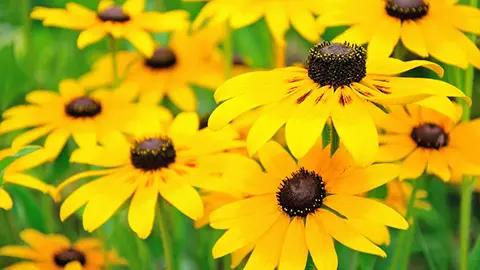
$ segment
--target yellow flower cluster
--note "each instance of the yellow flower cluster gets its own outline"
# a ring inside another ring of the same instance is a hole
[[[59,203],[68,192],[60,207],[60,219],[64,221],[81,209],[84,229],[90,233],[102,226],[129,200],[128,225],[142,239],[149,237],[154,225],[158,200],[165,200],[201,227],[207,224],[224,232],[211,251],[215,259],[232,253],[232,267],[238,267],[250,253],[244,269],[304,269],[309,255],[318,269],[338,269],[335,241],[355,250],[384,257],[388,256],[379,246],[391,243],[388,227],[406,230],[409,225],[405,219],[409,200],[419,207],[429,210],[425,190],[415,194],[404,179],[417,179],[424,173],[433,174],[445,181],[459,181],[465,175],[480,175],[480,120],[462,121],[462,108],[452,100],[459,98],[469,105],[472,97],[452,85],[437,79],[401,76],[404,72],[423,67],[443,77],[441,65],[422,59],[404,61],[390,57],[400,39],[407,49],[422,57],[431,56],[445,63],[465,68],[470,64],[480,68],[480,52],[461,31],[480,33],[480,10],[447,1],[369,0],[365,1],[271,0],[214,0],[207,2],[192,24],[187,11],[179,10],[165,12],[145,11],[145,0],[128,0],[121,6],[110,0],[100,0],[96,12],[72,2],[64,8],[35,7],[30,18],[44,21],[43,25],[80,30],[77,45],[81,49],[104,38],[110,41],[111,51],[97,60],[89,72],[77,79],[63,79],[57,91],[36,90],[25,95],[26,104],[15,106],[5,111],[0,126],[0,134],[23,130],[13,140],[11,147],[0,151],[0,159],[11,157],[23,148],[45,138],[41,148],[15,160],[2,172],[0,186],[0,208],[11,209],[13,202],[3,185],[18,184],[49,194]],[[308,53],[305,66],[278,67],[272,70],[256,70],[225,79],[232,71],[232,50],[221,41],[231,39],[231,31],[256,23],[264,18],[277,49],[277,59],[284,58],[287,30],[293,29],[314,45]],[[81,240],[73,245],[63,236],[47,236],[28,229],[20,237],[33,248],[9,246],[0,249],[0,255],[25,258],[34,261],[17,265],[41,269],[98,269],[107,263],[97,254],[98,240]],[[69,155],[71,163],[91,165],[93,169],[77,173],[55,186],[29,175],[26,170],[55,160],[68,144],[76,147]],[[215,89],[214,98],[218,105],[204,124],[198,115],[198,102],[193,86]],[[318,41],[326,26],[350,25],[347,30],[332,41]],[[367,197],[367,192],[387,184],[387,197],[383,201]],[[150,33],[171,33],[168,44],[156,44]],[[118,40],[124,38],[138,51],[117,50]],[[167,108],[159,105],[167,97],[180,112],[175,116]],[[106,257],[118,264],[126,263],[113,253]],[[71,185],[85,179],[91,179],[80,185]],[[44,258],[53,258],[47,265]]]

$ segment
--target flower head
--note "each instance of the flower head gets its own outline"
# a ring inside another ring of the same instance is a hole
[[[73,80],[67,79],[61,82],[59,86],[60,93],[42,90],[32,91],[25,98],[31,104],[19,105],[9,109],[2,114],[4,119],[0,124],[0,134],[24,128],[33,128],[15,137],[12,143],[12,148],[17,149],[47,135],[45,142],[45,151],[49,154],[43,157],[51,160],[56,158],[71,136],[79,146],[91,146],[96,144],[99,139],[111,132],[118,131],[132,133],[140,126],[152,123],[164,123],[171,120],[171,114],[165,109],[157,106],[139,105],[132,102],[137,92],[135,85],[125,84],[113,91],[107,90],[100,90],[90,93],[86,93],[85,88]],[[45,161],[38,159],[39,164]]]
[[[355,250],[385,257],[386,255],[380,248],[367,239],[350,219],[376,223],[406,230],[408,224],[399,213],[377,201],[357,195],[382,185],[395,178],[399,171],[396,164],[375,164],[363,168],[355,166],[354,161],[344,148],[340,149],[330,158],[330,146],[323,149],[318,145],[297,163],[280,145],[274,142],[268,142],[259,152],[260,162],[267,172],[263,172],[254,160],[242,167],[243,175],[237,175],[238,181],[230,182],[233,191],[242,190],[250,196],[221,207],[210,215],[211,227],[227,230],[214,246],[213,255],[218,258],[250,245],[254,247],[245,269],[274,269],[277,265],[282,269],[304,269],[309,252],[318,268],[337,269],[337,255],[335,251],[333,239]]]
[[[250,130],[247,139],[248,150],[252,155],[273,136],[278,129],[284,125],[286,141],[294,156],[301,157],[307,153],[321,135],[325,123],[331,120],[343,143],[360,165],[368,164],[373,160],[378,148],[378,134],[370,112],[380,110],[374,105],[401,104],[420,102],[425,106],[434,107],[451,103],[446,96],[461,97],[465,96],[460,90],[442,81],[430,79],[397,77],[396,75],[414,68],[422,66],[431,69],[441,76],[444,72],[439,65],[425,61],[403,61],[391,58],[376,60],[367,59],[366,51],[357,45],[346,43],[332,43],[324,42],[311,49],[306,68],[292,67],[248,73],[231,79],[218,88],[214,96],[217,102],[223,102],[212,114],[209,120],[209,127],[216,131],[244,113],[258,107],[265,108]]]
[[[400,39],[404,46],[412,52],[422,57],[432,56],[445,63],[464,68],[470,63],[480,69],[480,52],[478,48],[463,32],[469,32],[475,34],[480,34],[480,10],[476,8],[458,4],[457,1],[433,0],[373,0],[359,1],[341,0],[332,2],[325,7],[323,15],[318,18],[319,25],[328,26],[348,25],[350,28],[335,38],[334,42],[352,41],[360,44],[369,43],[368,50],[371,57],[389,57]]]
[[[480,175],[480,160],[478,156],[478,144],[475,140],[480,137],[480,120],[474,120],[464,123],[458,123],[462,113],[458,105],[457,118],[453,120],[433,110],[409,104],[406,108],[400,107],[391,107],[392,112],[388,117],[379,117],[377,121],[379,128],[386,133],[379,135],[380,145],[376,160],[383,162],[392,162],[397,161],[401,162],[402,171],[400,175],[400,179],[416,179],[425,171],[436,175],[444,181],[448,181],[453,177],[463,175]]]
[[[74,243],[64,236],[56,234],[46,235],[33,229],[26,229],[20,233],[20,238],[30,247],[22,246],[8,246],[0,247],[0,256],[5,256],[29,260],[11,265],[8,269],[47,269],[51,270],[74,269],[86,270],[93,269],[103,269],[107,264],[116,265],[126,264],[125,260],[119,257],[115,252],[111,251],[110,252],[103,250],[103,246],[99,239],[91,238],[83,238]]]
[[[162,13],[156,12],[144,12],[145,6],[145,0],[128,0],[121,6],[117,6],[113,0],[101,0],[98,6],[98,12],[92,11],[76,3],[67,3],[66,9],[39,7],[35,7],[31,14],[31,18],[42,20],[44,25],[77,30],[82,30],[77,41],[77,45],[81,49],[100,40],[107,35],[109,35],[116,39],[125,38],[131,43],[143,54],[149,57],[153,55],[155,44],[149,32],[155,33],[168,32],[188,27],[188,13],[180,10]]]
[[[227,21],[233,29],[243,28],[256,22],[264,17],[267,25],[275,41],[281,45],[285,45],[285,35],[291,24],[300,35],[310,42],[314,43],[319,40],[319,32],[323,31],[322,27],[317,28],[314,15],[320,14],[320,2],[315,0],[287,0],[281,1],[259,0],[239,0],[235,1],[229,0],[213,0],[205,5],[193,23],[194,29],[199,27],[207,20],[213,23],[218,23]]]
[[[222,178],[222,171],[227,167],[236,167],[235,163],[229,162],[240,154],[224,153],[227,150],[243,146],[243,143],[235,139],[237,135],[230,130],[215,133],[207,129],[198,130],[199,122],[198,116],[193,113],[181,113],[174,120],[166,133],[158,130],[154,133],[139,135],[130,140],[119,134],[111,134],[103,140],[101,146],[93,147],[79,148],[72,153],[71,162],[89,164],[101,167],[106,169],[83,172],[73,176],[67,180],[58,187],[58,193],[71,183],[90,176],[101,176],[77,189],[63,203],[60,210],[61,219],[65,220],[82,206],[86,205],[83,215],[83,224],[85,229],[90,232],[96,229],[106,222],[128,198],[133,197],[129,209],[128,219],[130,226],[142,239],[150,235],[154,220],[156,202],[159,194],[166,200],[191,219],[196,220],[203,216],[203,206],[200,196],[193,186],[209,189],[211,182],[215,182]]]
[[[191,86],[194,85],[212,89],[223,83],[224,75],[222,64],[222,57],[217,48],[220,28],[215,29],[207,28],[191,35],[184,31],[180,31],[173,33],[167,46],[158,46],[151,57],[144,57],[128,51],[122,51],[117,54],[118,72],[125,82],[133,82],[139,85],[141,102],[154,104],[161,100],[165,95],[178,107],[185,111],[195,111],[197,107],[197,99]],[[106,55],[95,63],[91,72],[83,76],[79,81],[88,88],[93,88],[113,83],[112,55]]]

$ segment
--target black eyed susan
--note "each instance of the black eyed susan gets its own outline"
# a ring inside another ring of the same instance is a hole
[[[13,202],[5,187],[11,184],[22,186],[39,191],[43,193],[49,193],[53,192],[54,188],[37,178],[23,172],[23,171],[31,168],[37,165],[37,160],[45,160],[48,155],[43,148],[20,157],[12,162],[2,173],[2,177],[0,180],[0,209],[10,210],[13,206]],[[18,155],[18,151],[10,148],[0,150],[0,160],[3,160],[7,158],[12,158]]]
[[[153,39],[149,33],[154,33],[167,32],[188,27],[188,13],[182,10],[172,11],[163,13],[155,12],[144,12],[145,6],[145,0],[128,0],[121,6],[115,5],[115,2],[111,0],[100,0],[97,12],[88,9],[76,3],[67,3],[66,9],[41,7],[35,7],[31,14],[31,18],[42,20],[45,26],[49,26],[58,27],[82,31],[79,36],[77,42],[77,46],[81,49],[104,38],[107,35],[111,36],[116,39],[125,38],[144,55],[151,56],[153,55],[155,44]]]
[[[198,130],[199,123],[198,116],[193,113],[181,113],[175,119],[167,131],[140,135],[134,140],[128,140],[123,136],[113,133],[102,141],[102,145],[94,148],[79,148],[72,153],[71,162],[84,163],[106,168],[102,170],[87,171],[73,176],[58,187],[58,192],[71,183],[90,176],[102,176],[75,190],[63,203],[60,210],[60,216],[63,221],[84,205],[86,205],[83,215],[83,224],[85,229],[90,232],[104,224],[129,198],[133,196],[129,208],[128,221],[133,231],[137,233],[139,237],[145,238],[150,235],[154,221],[155,210],[158,194],[191,219],[196,220],[203,216],[203,206],[200,196],[193,186],[206,188],[221,175],[222,167],[236,166],[228,162],[221,166],[223,160],[229,160],[228,156],[237,155],[223,151],[243,146],[242,142],[235,139],[236,133],[229,130],[215,133],[207,129]]]
[[[195,85],[210,89],[217,87],[224,81],[224,73],[222,65],[222,57],[217,48],[221,29],[207,28],[190,35],[185,31],[174,32],[167,46],[158,47],[152,57],[146,58],[131,52],[124,51],[117,53],[118,72],[123,79],[128,82],[134,82],[139,85],[141,100],[146,103],[157,103],[166,95],[176,106],[185,111],[195,111],[197,106],[197,99],[191,86]],[[112,56],[108,55],[95,62],[92,71],[81,78],[81,83],[87,87],[92,88],[112,83],[114,78],[112,66]]]
[[[413,189],[412,184],[406,181],[392,181],[387,184],[387,194],[384,200],[384,203],[396,210],[405,217],[407,213],[407,207],[412,194]],[[426,190],[419,189],[415,192],[414,205],[415,208],[429,210],[431,209],[431,205],[426,201],[428,194]]]
[[[228,204],[213,212],[210,216],[211,226],[218,229],[228,229],[216,243],[213,249],[213,257],[218,258],[250,245],[255,247],[244,269],[273,269],[278,265],[280,269],[304,269],[309,252],[317,268],[322,269],[336,269],[338,263],[333,239],[355,250],[385,257],[386,253],[366,238],[351,224],[350,219],[359,219],[406,230],[408,223],[399,213],[377,201],[356,195],[363,193],[394,179],[400,173],[396,164],[375,164],[364,168],[355,166],[354,160],[345,149],[341,148],[330,158],[330,147],[323,149],[318,145],[297,163],[278,143],[268,142],[259,152],[259,159],[267,173],[262,171],[254,160],[247,166],[242,167],[243,174],[237,176],[238,181],[231,181],[231,185],[249,195],[247,198]]]
[[[480,69],[480,52],[477,46],[462,32],[468,32],[480,35],[480,10],[476,8],[458,4],[458,1],[436,0],[371,0],[361,1],[339,0],[333,2],[325,9],[325,13],[319,18],[318,23],[323,26],[332,26],[347,25],[351,27],[333,40],[339,42],[346,40],[360,44],[369,43],[368,47],[369,53],[372,57],[388,57],[393,51],[400,39],[404,46],[412,52],[422,57],[432,56],[445,63],[464,68],[470,63]]]
[[[105,251],[100,240],[93,238],[84,238],[72,243],[69,239],[62,235],[54,234],[46,235],[33,229],[26,229],[20,233],[20,238],[29,246],[19,245],[13,245],[0,247],[0,256],[5,256],[24,259],[29,261],[18,262],[4,269],[7,270],[67,270],[96,270],[105,269],[106,265],[126,265],[125,259],[120,258],[114,251]]]
[[[318,42],[319,38],[319,30],[316,25],[314,16],[320,14],[320,1],[314,0],[285,0],[281,1],[259,0],[240,0],[236,1],[228,0],[212,0],[204,6],[195,20],[192,25],[194,29],[198,28],[206,21],[215,24],[227,21],[230,26],[234,29],[242,28],[252,24],[264,17],[267,25],[276,43],[284,46],[285,42],[285,34],[291,25],[299,34],[307,40],[313,43]]]
[[[466,175],[480,175],[480,160],[478,156],[479,144],[476,140],[480,135],[480,120],[474,120],[464,123],[458,123],[461,115],[461,109],[458,105],[457,119],[453,120],[433,110],[413,105],[409,105],[405,107],[392,107],[388,117],[379,117],[377,121],[378,127],[386,133],[379,135],[380,145],[376,160],[383,162],[401,162],[401,179],[415,179],[421,176],[424,171],[434,174],[445,181],[449,181],[453,176]]]
[[[391,58],[372,60],[367,60],[365,49],[356,45],[325,42],[314,47],[308,56],[306,68],[292,67],[249,73],[232,78],[217,89],[214,97],[217,102],[223,102],[212,114],[209,120],[209,127],[216,130],[221,128],[245,112],[258,107],[265,108],[260,117],[256,120],[248,134],[247,141],[248,150],[252,155],[273,136],[279,128],[285,125],[286,142],[295,157],[304,156],[321,135],[325,123],[330,119],[344,144],[359,164],[367,164],[373,160],[378,148],[378,137],[376,128],[369,111],[379,109],[373,104],[402,104],[421,101],[425,106],[438,107],[451,103],[446,96],[465,97],[460,90],[442,81],[422,78],[403,78],[394,76],[420,66],[427,67],[442,76],[443,71],[439,65],[425,61],[403,61]]]
[[[59,86],[59,93],[42,90],[33,91],[26,96],[27,105],[19,105],[9,109],[2,114],[4,119],[0,124],[0,134],[26,128],[32,128],[17,136],[12,143],[12,148],[17,149],[47,135],[44,146],[50,160],[55,159],[71,136],[79,146],[90,146],[95,145],[98,139],[113,131],[119,131],[132,133],[141,126],[151,123],[171,121],[171,114],[165,109],[160,107],[133,103],[133,99],[136,97],[137,87],[132,84],[124,84],[114,91],[100,89],[91,93],[86,93],[85,88],[73,80],[67,79],[61,82]],[[46,161],[38,159],[38,164]]]

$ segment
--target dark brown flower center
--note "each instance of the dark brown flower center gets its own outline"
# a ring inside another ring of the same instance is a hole
[[[130,20],[130,16],[124,12],[122,8],[118,6],[113,6],[108,8],[107,8],[102,12],[98,14],[98,18],[103,21],[122,22],[126,22]]]
[[[441,147],[447,146],[449,138],[448,134],[440,126],[431,123],[427,123],[416,127],[412,130],[411,135],[412,138],[416,143],[419,147],[439,149]]]
[[[175,53],[171,50],[167,48],[160,48],[156,50],[151,58],[145,60],[145,65],[153,69],[165,69],[173,67],[177,63],[177,59]]]
[[[175,162],[176,152],[173,143],[171,139],[166,137],[161,138],[151,138],[145,139],[136,143],[132,146],[131,151],[131,159],[132,165],[136,168],[141,169],[145,171],[150,171],[168,167],[171,163]]]
[[[247,63],[246,63],[244,58],[240,55],[234,55],[232,58],[232,64],[235,66],[247,66]]]
[[[74,118],[84,118],[93,117],[97,115],[102,112],[102,107],[100,103],[88,97],[80,97],[73,100],[68,104],[65,106],[65,110],[68,115]]]
[[[276,194],[278,204],[283,211],[291,217],[297,216],[304,217],[311,213],[315,212],[316,209],[320,208],[326,195],[325,184],[320,176],[316,172],[307,170],[301,167],[299,170],[295,172],[289,177],[283,180],[278,192]]]
[[[311,49],[307,61],[308,76],[321,86],[325,86],[329,85],[335,88],[348,85],[354,82],[360,82],[366,75],[366,51],[363,47],[347,43],[336,43],[324,42]]]
[[[387,0],[385,7],[387,14],[393,17],[397,18],[401,20],[416,20],[421,18],[428,14],[429,6],[424,0]]]
[[[68,264],[75,261],[79,262],[82,266],[84,266],[86,262],[86,258],[84,254],[84,253],[81,252],[73,249],[69,249],[62,251],[54,256],[54,261],[56,265],[60,267],[64,267]]]

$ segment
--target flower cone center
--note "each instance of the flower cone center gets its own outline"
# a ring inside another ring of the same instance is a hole
[[[172,140],[168,138],[150,138],[137,142],[131,149],[131,160],[132,164],[135,168],[144,170],[145,171],[151,171],[159,169],[168,167],[171,163],[175,162],[176,154],[173,144]]]
[[[311,49],[307,59],[308,75],[310,78],[321,86],[331,86],[335,88],[348,85],[354,82],[360,82],[366,75],[366,50],[359,46],[347,43],[336,43],[324,42]]]
[[[416,142],[419,147],[427,148],[431,148],[438,149],[447,145],[448,143],[448,134],[439,126],[435,124],[430,123],[424,124],[417,127],[413,129],[411,135],[412,139]]]
[[[85,255],[81,252],[73,249],[69,249],[62,251],[54,256],[54,261],[56,265],[60,267],[64,267],[68,264],[76,261],[80,263],[83,267],[85,265],[86,261]]]
[[[171,50],[167,48],[160,48],[156,50],[151,58],[145,60],[145,65],[151,68],[156,69],[164,69],[172,67],[177,63],[177,59],[175,53]]]
[[[291,217],[297,216],[304,217],[311,213],[315,212],[315,210],[321,207],[326,194],[325,185],[321,177],[313,171],[309,171],[302,168],[283,180],[276,195],[278,204],[283,211]]]
[[[385,8],[388,14],[393,17],[403,20],[416,20],[421,18],[428,14],[429,7],[427,3],[423,0],[387,0],[386,3]]]
[[[88,97],[80,97],[73,100],[68,104],[66,105],[65,110],[68,115],[74,118],[78,118],[93,117],[97,115],[102,112],[102,107],[100,103]]]
[[[118,6],[114,6],[112,7],[106,8],[104,11],[98,14],[99,19],[103,21],[121,22],[125,22],[130,20],[130,16],[124,12],[122,8]]]

